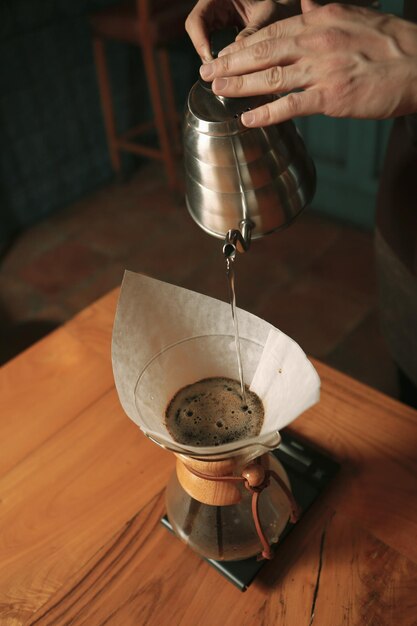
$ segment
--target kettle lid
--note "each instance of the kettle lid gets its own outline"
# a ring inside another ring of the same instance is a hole
[[[190,91],[188,98],[185,119],[192,128],[205,133],[217,135],[227,135],[249,130],[242,124],[240,117],[243,113],[274,100],[276,96],[264,95],[240,98],[236,97],[230,98],[219,96],[213,93],[211,83],[205,81],[200,78]],[[226,27],[211,34],[210,39],[211,51],[213,58],[217,58],[219,52],[226,46],[234,41],[238,32],[237,27]]]
[[[248,130],[242,123],[240,118],[243,113],[273,100],[273,96],[264,95],[241,98],[227,98],[214,94],[210,85],[200,80],[192,87],[188,97],[186,116],[186,122],[192,127],[208,134],[223,135],[227,135]]]

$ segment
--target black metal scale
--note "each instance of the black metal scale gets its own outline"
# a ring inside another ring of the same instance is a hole
[[[282,441],[279,448],[273,452],[284,467],[288,475],[294,496],[302,511],[301,518],[338,471],[339,464],[310,445],[285,430],[281,432]],[[264,565],[266,561],[259,561],[255,557],[239,561],[216,561],[212,559],[206,559],[211,565],[242,591],[246,590]],[[289,523],[283,532],[277,545],[281,544],[291,531],[294,525]],[[172,531],[168,518],[164,516],[161,521],[164,526]],[[296,525],[303,523],[300,518]]]

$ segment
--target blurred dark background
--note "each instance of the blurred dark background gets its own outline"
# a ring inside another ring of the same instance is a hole
[[[4,248],[14,234],[38,222],[45,216],[79,198],[112,178],[113,174],[107,148],[93,55],[89,15],[98,9],[119,5],[115,0],[3,0],[0,4],[0,90],[0,162],[1,200],[0,245]],[[142,56],[138,48],[115,41],[107,41],[107,57],[118,129],[122,131],[153,116],[143,66]],[[170,46],[171,68],[180,111],[200,65],[185,34],[183,38]],[[139,166],[138,159],[124,154],[123,170],[126,176]]]

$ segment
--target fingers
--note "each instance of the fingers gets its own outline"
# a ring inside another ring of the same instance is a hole
[[[251,11],[250,20],[236,38],[236,41],[254,34],[271,23],[281,19],[287,18],[294,14],[288,6],[275,3],[272,8],[270,2],[261,2],[259,1],[254,3],[253,11]]]
[[[236,76],[246,74],[280,65],[285,65],[296,62],[302,55],[302,50],[300,46],[294,38],[289,38],[282,42],[277,42],[274,40],[265,40],[242,50],[240,54],[224,55],[211,63],[203,65],[200,69],[200,73],[202,78],[207,81],[213,81],[216,77],[220,77]]]
[[[307,13],[311,11],[320,7],[321,6],[312,0],[301,0],[301,9],[303,13]]]
[[[274,66],[265,70],[255,72],[242,76],[224,77],[216,78],[212,84],[213,92],[217,95],[235,97],[243,97],[264,94],[276,94],[289,92],[295,89],[304,88],[310,85],[312,80],[312,71],[311,66],[300,62],[287,66]]]
[[[239,33],[236,38],[236,41],[239,41],[241,39],[249,36],[252,35],[258,31],[260,27],[255,25],[249,25],[241,31]]]
[[[317,114],[322,112],[322,99],[320,93],[316,90],[312,89],[301,92],[291,93],[273,102],[248,112],[244,113],[241,117],[242,123],[247,127],[262,127],[286,121],[295,117]]]
[[[206,23],[200,4],[204,3],[198,3],[187,17],[185,24],[185,28],[196,50],[203,62],[208,62],[212,60],[211,49],[210,50],[209,40]]]
[[[248,36],[239,39],[225,48],[219,53],[219,57],[228,54],[234,54],[241,51],[246,48],[260,42],[267,40],[281,39],[285,37],[291,37],[301,33],[305,26],[303,15],[298,15],[286,19],[280,20],[269,25]]]

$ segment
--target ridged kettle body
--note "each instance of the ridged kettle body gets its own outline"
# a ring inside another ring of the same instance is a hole
[[[293,122],[289,121],[268,127],[249,129],[243,126],[240,117],[243,112],[271,100],[271,96],[244,98],[222,98],[215,95],[210,88],[199,81],[194,85],[189,94],[184,121],[184,147],[187,207],[194,220],[207,232],[222,239],[230,229],[238,229],[242,220],[250,220],[252,224],[252,238],[258,238],[289,225],[293,220],[311,200],[314,194],[316,178],[314,165]]]

